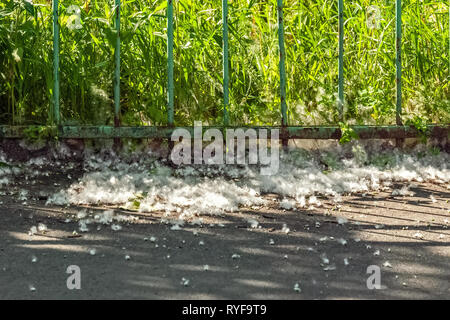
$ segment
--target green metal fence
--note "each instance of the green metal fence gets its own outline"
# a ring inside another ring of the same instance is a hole
[[[115,21],[116,35],[114,59],[115,63],[114,80],[114,126],[66,126],[61,124],[60,109],[59,45],[60,40],[59,33],[59,0],[53,0],[53,102],[51,106],[52,121],[60,138],[169,138],[174,129],[174,58],[173,54],[174,42],[173,9],[173,0],[167,0],[167,69],[168,73],[167,82],[167,110],[168,126],[163,127],[157,126],[123,127],[120,123],[120,24],[121,0],[115,0]],[[277,0],[278,22],[279,64],[280,85],[279,83],[281,126],[275,127],[252,127],[268,129],[278,128],[281,132],[280,136],[285,146],[289,139],[339,139],[342,133],[339,126],[317,126],[313,127],[289,126],[287,117],[286,90],[286,72],[285,65],[286,59],[284,35],[283,0]],[[386,126],[352,126],[353,129],[360,139],[400,139],[418,136],[418,131],[413,126],[404,126],[402,120],[402,63],[401,58],[402,36],[402,17],[401,0],[396,0],[396,125]],[[229,85],[228,6],[228,0],[222,0],[223,56],[223,126],[215,128],[222,128],[230,127],[228,111],[229,103]],[[343,12],[344,0],[338,0],[338,34],[339,38],[338,77],[338,97],[337,108],[341,121],[345,120],[343,108],[344,104],[344,20]],[[18,138],[23,136],[26,126],[0,126],[0,137],[9,138]],[[450,124],[428,125],[429,136],[441,138],[450,136]],[[193,128],[184,128],[191,131]],[[212,127],[203,127],[207,129]]]

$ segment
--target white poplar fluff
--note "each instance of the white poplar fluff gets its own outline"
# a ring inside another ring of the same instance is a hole
[[[432,182],[447,186],[450,182],[450,155],[443,152],[437,155],[430,154],[419,158],[416,152],[406,154],[395,151],[368,150],[361,147],[353,148],[353,157],[349,158],[340,146],[334,150],[321,151],[319,156],[315,156],[303,150],[294,150],[280,159],[279,170],[277,174],[267,176],[260,174],[259,166],[208,165],[186,166],[173,169],[150,157],[141,156],[138,161],[124,161],[116,156],[88,156],[84,163],[85,172],[79,180],[72,183],[69,187],[58,192],[49,197],[47,205],[68,205],[103,204],[114,205],[145,212],[162,211],[180,213],[180,219],[203,214],[221,214],[238,210],[240,206],[256,207],[266,205],[268,200],[261,195],[267,192],[278,194],[283,200],[280,204],[282,208],[287,210],[307,204],[318,206],[322,205],[316,196],[320,195],[338,198],[343,194],[383,190],[393,190],[388,187],[395,183]]]

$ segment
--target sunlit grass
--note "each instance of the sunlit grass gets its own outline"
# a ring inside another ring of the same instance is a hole
[[[75,124],[111,124],[113,118],[114,22],[112,0],[61,0],[61,109],[63,122]],[[329,124],[337,122],[336,98],[338,66],[337,0],[285,0],[285,27],[288,115],[290,124]],[[32,9],[20,0],[0,2],[0,122],[9,124],[30,123],[43,123],[47,121],[52,92],[52,25],[50,0],[35,0]],[[344,1],[345,35],[345,113],[348,123],[381,124],[395,123],[395,1]],[[230,119],[232,124],[280,124],[277,23],[276,0],[229,0],[230,54]],[[222,122],[222,41],[221,0],[179,0],[174,2],[175,24],[175,121],[177,125],[187,125],[198,119],[213,125]],[[450,119],[449,66],[449,27],[448,0],[404,0],[403,5],[403,98],[404,120],[418,116],[429,122],[449,123]],[[122,3],[121,119],[124,124],[162,125],[166,123],[166,0],[130,0]],[[80,28],[70,29],[69,5],[78,5],[81,9]],[[368,9],[375,5],[379,14],[375,29],[367,24]]]

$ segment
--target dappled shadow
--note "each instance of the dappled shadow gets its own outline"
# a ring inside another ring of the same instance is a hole
[[[68,208],[47,207],[39,200],[27,205],[19,205],[10,199],[0,206],[0,260],[1,298],[39,298],[88,299],[100,298],[145,299],[337,299],[371,298],[384,299],[421,298],[448,298],[450,294],[448,281],[450,277],[448,229],[439,219],[447,214],[436,206],[425,210],[417,199],[395,199],[386,194],[378,194],[370,198],[358,196],[344,197],[339,209],[330,201],[324,200],[323,206],[312,210],[290,211],[279,210],[276,206],[257,209],[244,208],[239,212],[225,214],[221,216],[203,216],[203,225],[185,223],[179,231],[171,231],[171,224],[161,223],[162,213],[141,213],[116,210],[122,214],[131,215],[140,219],[131,223],[121,223],[123,230],[113,231],[110,226],[95,223],[88,225],[90,230],[75,237],[72,232],[79,229],[77,221],[65,221],[70,214],[80,211],[82,207],[72,206]],[[366,285],[368,265],[379,265],[381,270],[383,290],[369,290]],[[70,265],[79,265],[82,273],[82,290],[68,290],[66,268]],[[39,223],[45,223],[49,229],[46,233],[29,236],[28,230]],[[337,215],[346,217],[349,221],[341,226],[336,222]],[[259,226],[251,229],[248,218],[258,220]],[[413,221],[428,219],[432,224],[417,225]],[[439,191],[439,205],[449,193]],[[419,239],[410,234],[419,231],[424,233],[424,238]],[[445,232],[446,239],[428,238]],[[294,291],[295,282],[300,284],[301,293]],[[182,277],[189,280],[188,286],[181,285]],[[106,208],[92,208],[93,212],[101,212]],[[29,291],[29,284],[37,287],[35,292]],[[407,208],[394,209],[400,204],[404,207],[406,201]],[[288,234],[283,229],[284,224],[290,229]],[[38,262],[32,262],[31,256],[36,256]],[[323,254],[330,262],[324,264]],[[90,254],[90,249],[96,249],[95,255]],[[323,270],[334,265],[335,270]]]

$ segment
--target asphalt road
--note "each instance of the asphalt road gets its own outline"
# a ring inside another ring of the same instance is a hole
[[[445,299],[450,299],[450,269],[449,190],[441,185],[419,184],[412,190],[416,195],[391,197],[391,192],[371,193],[343,197],[340,208],[330,200],[322,198],[323,206],[312,210],[292,211],[279,210],[277,197],[271,194],[273,205],[257,211],[247,208],[222,216],[204,216],[201,225],[187,223],[178,230],[171,230],[172,225],[161,222],[162,213],[145,214],[133,212],[120,212],[137,218],[133,222],[120,223],[122,230],[115,231],[108,225],[94,223],[88,225],[89,232],[80,232],[78,223],[74,217],[81,208],[72,206],[68,208],[45,207],[45,199],[37,199],[24,204],[7,192],[0,199],[0,299]],[[79,266],[81,289],[67,289],[67,267]],[[381,289],[368,289],[367,281],[372,274],[366,272],[369,266],[379,267]],[[48,229],[29,236],[30,227],[44,223]],[[253,229],[247,219],[255,219],[260,223]],[[34,186],[29,193],[36,193],[45,186]],[[343,224],[338,224],[338,216],[349,220]],[[91,208],[93,213],[102,212],[106,208]],[[284,224],[290,229],[287,234]]]

